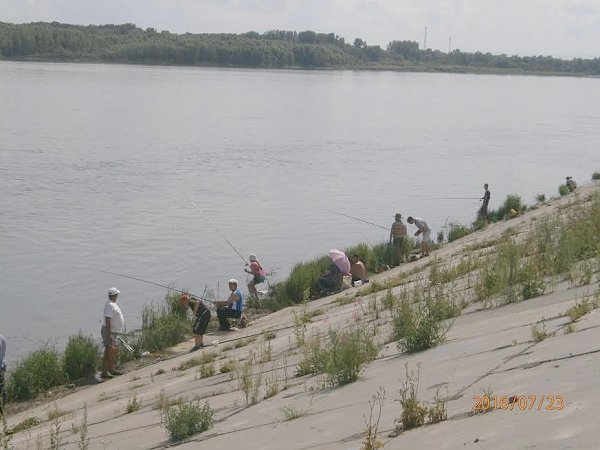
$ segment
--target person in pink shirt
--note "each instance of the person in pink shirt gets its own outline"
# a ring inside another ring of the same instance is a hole
[[[244,269],[245,272],[253,275],[253,279],[248,283],[248,288],[250,293],[253,297],[258,298],[258,294],[257,292],[256,285],[265,282],[265,273],[262,267],[258,261],[255,254],[250,254],[249,257],[250,262],[249,267]]]

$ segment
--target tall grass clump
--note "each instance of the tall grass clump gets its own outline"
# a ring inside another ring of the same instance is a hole
[[[438,306],[430,299],[421,304],[417,303],[413,303],[409,297],[405,297],[400,300],[393,313],[393,337],[401,351],[409,353],[413,353],[434,347],[444,342],[448,326],[442,323],[443,316]]]
[[[171,440],[175,441],[179,441],[205,431],[211,428],[214,422],[213,416],[214,412],[206,401],[202,406],[199,401],[181,403],[169,408],[166,414],[165,423],[165,427]]]
[[[450,229],[448,233],[448,241],[449,243],[461,238],[471,233],[471,229],[468,227],[459,224],[455,224],[450,227]]]
[[[9,375],[8,386],[8,390],[9,398],[19,400],[26,400],[31,399],[53,387],[60,385],[65,381],[65,374],[60,356],[54,347],[48,345],[32,352],[23,359],[19,361]]]
[[[68,379],[73,381],[78,379],[90,377],[94,375],[99,361],[100,350],[95,340],[90,336],[85,336],[80,330],[78,334],[70,336],[64,354],[64,369]]]
[[[593,173],[591,179],[594,180],[600,180],[600,172],[597,172],[597,171]]]
[[[179,305],[179,294],[171,292],[166,295],[164,306],[155,304],[145,305],[142,311],[142,329],[141,334],[137,339],[136,346],[149,351],[158,351],[181,342],[191,337],[191,320],[188,318],[186,310]]]
[[[313,374],[324,374],[329,385],[334,386],[340,386],[356,381],[368,364],[376,358],[379,351],[371,331],[364,324],[358,324],[343,330],[331,328],[323,338],[317,335],[306,343],[303,350],[305,355],[298,365],[298,375]]]
[[[487,216],[489,221],[495,222],[506,219],[511,217],[511,210],[514,210],[518,216],[525,211],[526,207],[522,201],[521,197],[516,194],[509,194],[505,199],[502,205],[497,210],[493,210],[489,211]]]
[[[561,197],[564,196],[568,195],[570,192],[569,188],[564,184],[560,184],[558,188],[558,191]]]

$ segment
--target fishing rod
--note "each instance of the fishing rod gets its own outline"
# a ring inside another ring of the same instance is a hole
[[[328,211],[335,214],[346,217],[352,219],[369,224],[387,230],[388,228],[375,223],[371,222],[352,216],[342,213],[329,209],[325,209]]]
[[[134,280],[156,286],[184,294],[188,294],[195,298],[203,300],[214,304],[214,301],[207,299],[202,296],[198,296],[191,293],[176,289],[172,287],[139,278],[134,277],[109,271],[99,270],[99,272],[112,275]]]
[[[440,197],[436,198],[428,198],[428,200],[481,200],[481,198],[477,197],[478,198],[466,197]]]
[[[229,245],[239,257],[243,260],[246,265],[248,265],[248,263],[246,260],[230,241],[227,238],[213,223],[209,221],[214,228],[217,232]],[[196,209],[200,212],[201,212],[200,208],[198,206],[195,202],[192,202],[192,203]]]

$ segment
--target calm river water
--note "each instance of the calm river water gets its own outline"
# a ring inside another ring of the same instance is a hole
[[[228,277],[246,281],[242,261],[219,235],[218,228],[244,256],[253,251],[278,281],[285,277],[294,263],[324,254],[330,248],[386,240],[389,231],[332,214],[328,208],[389,227],[396,211],[426,218],[436,233],[446,222],[470,223],[480,202],[476,200],[437,200],[441,197],[481,197],[485,181],[490,184],[493,208],[509,193],[518,193],[531,204],[537,192],[552,196],[567,174],[582,182],[600,167],[600,79],[337,71],[286,71],[104,65],[0,62],[0,332],[7,336],[10,361],[48,341],[62,347],[68,336],[80,329],[98,336],[106,290],[113,285],[121,289],[120,303],[130,329],[139,325],[142,304],[164,297],[164,289],[98,272],[108,270],[201,293],[206,285],[223,295]]]

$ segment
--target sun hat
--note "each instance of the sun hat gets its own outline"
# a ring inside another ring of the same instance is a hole
[[[256,255],[254,254],[250,254],[249,256],[249,260],[252,261],[256,261],[257,259]]]
[[[120,294],[120,291],[115,287],[111,287],[108,291],[108,295],[111,296],[116,296]]]
[[[233,279],[229,279],[228,282],[229,284],[233,284],[237,285],[238,283],[238,281],[237,280],[232,278]]]

